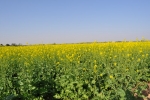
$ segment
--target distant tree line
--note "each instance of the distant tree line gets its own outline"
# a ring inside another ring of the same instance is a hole
[[[10,44],[6,43],[8,44],[3,45],[5,44],[0,44],[0,46],[24,46],[20,43],[18,44],[14,43]]]
[[[17,43],[13,43],[11,44],[7,44],[3,45],[5,44],[0,44],[0,46],[27,46],[25,45],[20,44],[22,43],[16,44]],[[113,42],[117,42],[115,43],[120,42],[131,42],[129,41],[111,41],[97,42],[96,40],[96,43],[102,43]],[[94,42],[81,42],[79,43],[65,43],[68,44],[89,44]],[[135,41],[131,41],[134,42],[144,42],[149,41],[150,43],[150,40],[147,40],[143,38],[144,39],[138,40],[138,39]],[[54,45],[56,45],[56,43],[51,44]],[[43,45],[45,44],[41,44],[39,45]]]

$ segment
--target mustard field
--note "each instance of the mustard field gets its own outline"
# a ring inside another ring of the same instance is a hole
[[[146,83],[150,81],[150,42],[116,42],[98,43],[94,43],[84,44],[70,44],[42,45],[20,46],[6,46],[0,47],[0,100],[134,100],[135,96],[134,97],[135,92],[139,97],[142,97],[142,90],[147,88],[147,84]]]

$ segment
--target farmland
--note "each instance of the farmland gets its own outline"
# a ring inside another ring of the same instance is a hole
[[[94,43],[84,44],[67,44],[45,45],[17,46],[18,47],[12,46],[8,47],[6,46],[0,47],[0,99],[5,100],[19,100],[81,100],[133,100],[135,92],[139,97],[142,96],[141,90],[148,88],[146,83],[150,81],[150,42],[116,42],[98,43]]]

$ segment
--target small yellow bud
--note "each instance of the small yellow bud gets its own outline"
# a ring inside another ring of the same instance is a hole
[[[100,74],[100,76],[103,76],[103,74]]]
[[[112,75],[108,76],[112,79],[113,79],[113,76]]]
[[[84,71],[86,71],[86,68],[83,68]]]
[[[115,66],[118,64],[115,62],[114,65]]]
[[[140,62],[141,60],[139,57],[137,61]]]

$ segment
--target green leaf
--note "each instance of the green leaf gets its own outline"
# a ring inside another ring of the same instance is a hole
[[[95,84],[97,82],[94,80],[92,80],[92,84]]]
[[[7,100],[12,100],[15,96],[12,94],[8,96],[4,99]]]
[[[117,92],[121,97],[125,97],[125,95],[126,95],[124,90],[120,88],[120,89],[117,90]]]

